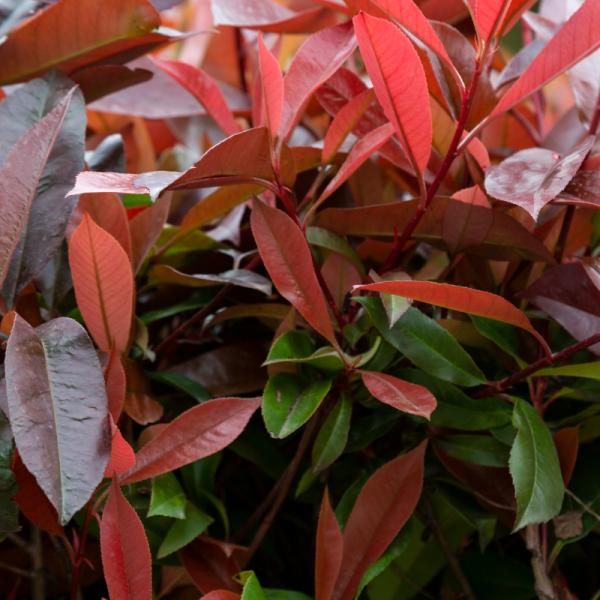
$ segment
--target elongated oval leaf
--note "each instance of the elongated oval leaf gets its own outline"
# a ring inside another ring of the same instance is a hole
[[[262,202],[254,199],[251,219],[252,229],[259,251],[266,267],[277,289],[321,335],[334,342],[335,338],[324,298],[314,271],[312,256],[307,243],[299,227],[282,211],[269,207]]]
[[[342,394],[335,406],[323,425],[314,443],[312,454],[312,471],[315,472],[321,471],[331,465],[343,452],[347,442],[352,412],[352,400],[348,394]]]
[[[544,339],[533,327],[525,315],[513,305],[500,296],[486,292],[458,286],[430,282],[412,281],[398,281],[396,282],[386,282],[357,286],[356,290],[368,290],[382,292],[401,296],[470,314],[490,318],[517,326],[531,333],[537,338],[548,355],[551,353]]]
[[[72,236],[69,251],[69,259],[78,306],[93,338],[101,350],[108,352],[113,344],[120,353],[127,350],[131,325],[134,285],[130,261],[120,244],[108,233],[96,225],[89,215],[85,214],[81,223]]]
[[[64,119],[73,94],[72,89],[54,109],[25,133],[12,148],[5,160],[0,171],[0,212],[2,216],[0,224],[0,287],[4,282],[8,274],[10,262],[23,231],[39,182]]]
[[[437,404],[435,398],[426,388],[397,378],[386,374],[366,371],[362,371],[363,382],[371,394],[381,401],[394,407],[404,412],[421,416],[429,419]]]
[[[261,398],[222,398],[206,402],[187,411],[174,420],[156,437],[137,453],[135,467],[125,473],[121,479],[122,484],[135,482],[168,472],[221,450],[235,439],[243,430],[252,415],[261,404]]]
[[[262,34],[260,32],[258,37],[260,72],[263,98],[266,116],[266,122],[272,139],[274,139],[278,132],[282,114],[283,106],[283,96],[284,92],[283,83],[283,76],[277,60],[267,48],[263,40]]]
[[[432,122],[427,85],[424,70],[416,51],[404,33],[393,23],[362,13],[353,19],[361,53],[378,98],[400,141],[413,166],[422,174],[425,172],[431,151],[432,133]],[[399,69],[398,64],[402,64],[403,68]]]
[[[107,478],[113,477],[114,474],[121,474],[135,465],[135,455],[132,448],[123,437],[120,431],[116,426],[111,415],[111,428],[112,432],[111,451],[111,457],[109,463],[106,467],[104,477]]]
[[[455,435],[442,438],[435,438],[433,442],[447,454],[455,458],[483,466],[496,467],[500,468],[508,466],[510,447],[491,436],[475,435]]]
[[[422,442],[416,449],[389,462],[376,472],[367,482],[361,492],[351,513],[343,534],[343,553],[342,564],[332,596],[332,600],[352,600],[367,569],[376,562],[396,536],[411,515],[419,499],[423,483],[423,467],[426,442]]]
[[[110,456],[110,431],[108,406],[102,370],[93,347],[83,328],[73,320],[65,318],[55,319],[35,330],[17,314],[8,343],[6,362],[6,380],[12,427],[20,456],[58,512],[60,524],[66,524],[75,512],[83,506],[101,480]]]
[[[330,504],[328,491],[326,490],[322,501],[317,533],[317,541],[315,571],[315,600],[330,600],[341,565],[343,550],[343,540],[338,522]]]
[[[469,0],[469,4],[477,31],[484,41],[490,40],[496,33],[503,21],[509,6],[512,0]]]
[[[509,464],[511,474],[515,488],[518,508],[517,518],[514,529],[518,530],[528,525],[547,522],[560,512],[564,495],[564,485],[556,449],[548,428],[533,406],[519,398],[515,405],[513,415],[513,425],[519,430],[511,451]]]
[[[579,447],[579,433],[580,425],[573,427],[567,427],[562,429],[555,434],[553,440],[557,451],[561,472],[565,486],[569,484],[576,463]]]
[[[152,600],[152,579],[150,551],[144,528],[137,514],[124,497],[115,477],[112,482],[109,495],[103,513],[100,534],[100,540],[104,573],[111,600]]]

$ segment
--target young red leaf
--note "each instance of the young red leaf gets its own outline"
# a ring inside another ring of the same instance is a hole
[[[553,440],[556,447],[562,475],[565,486],[569,484],[575,465],[578,453],[579,443],[579,426],[560,429],[554,436]]]
[[[335,338],[326,304],[314,270],[312,256],[308,245],[299,227],[282,211],[270,207],[258,200],[253,200],[251,220],[252,229],[261,257],[277,289],[321,335],[335,344]]]
[[[466,313],[481,316],[511,324],[526,330],[533,334],[539,341],[548,356],[551,353],[544,339],[533,327],[525,315],[512,304],[500,296],[482,291],[459,286],[420,281],[399,281],[395,282],[386,282],[357,286],[354,290],[368,290],[392,294]]]
[[[101,480],[110,456],[110,427],[105,385],[97,355],[83,327],[70,318],[57,318],[34,329],[17,314],[6,350],[6,377],[8,401],[12,427],[19,453],[25,464],[58,512],[60,523],[64,525],[87,501]]]
[[[318,526],[315,571],[315,600],[330,600],[342,563],[343,543],[342,534],[336,517],[331,507],[327,488],[322,501]]]
[[[135,421],[140,424],[144,425],[158,421],[162,417],[164,410],[163,406],[154,399],[152,395],[151,385],[140,364],[133,360],[123,357],[122,359],[126,377],[126,389],[124,402],[122,406],[124,411]]]
[[[115,474],[121,474],[134,466],[136,461],[134,452],[130,445],[126,442],[117,426],[115,424],[111,416],[110,420],[112,433],[111,450],[111,456],[110,461],[105,470],[104,477],[109,478]]]
[[[427,389],[419,385],[404,381],[390,375],[376,372],[361,371],[364,384],[372,395],[381,401],[394,407],[401,411],[416,415],[422,416],[429,419],[431,414],[437,405],[435,398]]]
[[[61,126],[64,120],[74,90],[71,90],[53,110],[29,129],[10,150],[0,170],[0,222],[0,287],[6,278],[11,260],[24,229],[32,202],[40,179]]]
[[[144,528],[137,514],[124,497],[115,477],[113,478],[108,498],[104,509],[100,532],[100,541],[104,573],[111,600],[151,600],[152,592],[151,555]]]
[[[125,194],[148,194],[149,190],[145,187],[135,187],[134,180],[139,176],[134,173],[111,173],[86,171],[78,174],[75,185],[67,196],[89,193],[107,193],[111,192]]]
[[[114,422],[118,421],[122,410],[125,397],[126,387],[126,381],[125,372],[121,363],[119,351],[113,346],[110,351],[107,363],[104,372],[104,377],[105,381],[109,412]]]
[[[386,114],[393,126],[411,163],[421,174],[425,172],[431,151],[432,135],[432,120],[427,85],[423,67],[415,50],[406,35],[393,23],[361,13],[353,19],[361,53],[378,98]],[[398,69],[399,63],[404,68]]]
[[[261,404],[262,398],[221,398],[206,402],[185,412],[174,420],[155,438],[140,450],[136,456],[136,465],[121,478],[122,484],[140,481],[178,468],[184,465],[219,451],[233,441],[242,432],[252,415]]]
[[[286,141],[299,119],[306,103],[315,90],[334,74],[356,47],[356,41],[351,21],[318,32],[310,37],[301,47],[296,54],[287,72],[283,82],[284,92],[283,109],[278,136],[282,141]]]
[[[18,484],[18,492],[13,498],[26,518],[34,524],[47,532],[57,536],[64,536],[64,531],[58,520],[58,515],[56,510],[38,484],[35,478],[27,469],[17,451],[15,451],[14,459],[12,469]]]
[[[587,56],[600,46],[600,13],[594,0],[587,0],[573,15],[550,41],[518,79],[500,101],[489,118],[496,116],[508,110]]]
[[[226,135],[229,136],[239,133],[240,129],[224,97],[222,92],[210,76],[200,69],[184,62],[154,58],[153,62],[196,97],[199,102],[205,107],[208,113]]]
[[[69,259],[78,306],[92,336],[100,349],[109,353],[113,343],[119,352],[125,352],[128,347],[132,316],[134,284],[130,261],[120,244],[109,233],[98,227],[86,212],[77,229],[72,236],[69,248]]]
[[[266,116],[266,122],[272,139],[274,139],[278,132],[283,108],[283,96],[284,92],[283,83],[283,77],[277,60],[264,44],[262,35],[259,31],[258,41],[259,51],[260,73],[262,88],[262,95],[264,103]]]
[[[203,596],[203,600],[240,600],[240,595],[229,591],[223,590],[217,590]]]
[[[355,97],[342,108],[337,114],[330,125],[324,141],[322,153],[322,160],[324,164],[330,162],[339,149],[350,132],[355,128],[356,124],[373,101],[375,97],[375,93],[373,89],[369,88]]]
[[[347,294],[351,293],[353,287],[362,283],[363,279],[355,263],[346,256],[340,253],[332,252],[327,258],[323,264],[321,270],[322,275],[327,287],[331,294],[337,307],[341,310],[346,300]]]
[[[489,41],[496,33],[503,21],[509,6],[512,0],[469,0],[469,4],[472,15],[477,31],[484,42]]]
[[[358,497],[347,523],[343,536],[343,553],[342,564],[332,596],[332,600],[352,600],[364,574],[371,565],[376,562],[396,536],[413,512],[419,499],[423,483],[424,456],[426,445],[426,440],[412,451],[391,461],[378,470],[367,482]]]

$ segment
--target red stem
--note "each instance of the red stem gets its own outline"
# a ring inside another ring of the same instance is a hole
[[[83,561],[83,556],[85,549],[89,527],[93,514],[92,506],[93,504],[94,496],[93,494],[88,502],[80,541],[75,558],[73,562],[73,571],[71,593],[70,600],[77,600],[78,583],[80,572],[80,568]]]

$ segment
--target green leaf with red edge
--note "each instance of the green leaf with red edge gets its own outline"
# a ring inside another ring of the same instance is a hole
[[[429,390],[419,385],[405,381],[393,376],[376,372],[360,371],[365,386],[374,397],[398,410],[430,419],[431,414],[437,405],[436,399]]]
[[[337,519],[330,504],[327,487],[323,498],[318,522],[315,569],[315,600],[330,600],[342,562],[343,546],[343,537]]]
[[[424,456],[427,442],[425,441],[412,451],[389,462],[373,474],[363,488],[353,508],[343,533],[343,552],[342,565],[331,598],[335,600],[352,600],[367,569],[376,562],[396,536],[411,515],[419,499],[423,483]]]
[[[492,39],[502,24],[507,11],[511,3],[511,0],[468,0],[468,2],[476,29],[483,41],[486,42]]]
[[[17,451],[15,452],[12,470],[17,480],[18,492],[12,499],[18,504],[20,510],[28,520],[38,527],[47,532],[60,537],[64,536],[64,531],[58,520],[58,513],[41,488],[38,484],[34,476],[29,471],[23,462]]]
[[[58,68],[68,74],[87,65],[111,59],[115,62],[126,62],[148,51],[148,44],[156,45],[169,41],[168,37],[158,33],[148,33],[160,26],[160,15],[148,0],[89,0],[83,3],[78,0],[63,0],[36,14],[12,32],[0,48],[0,85],[22,81],[40,75],[53,68]],[[55,43],[57,39],[61,40],[60,44]]]
[[[108,408],[114,422],[118,421],[122,410],[126,391],[126,381],[125,372],[120,358],[120,354],[116,347],[112,345],[104,371],[104,375],[108,404]]]
[[[315,329],[319,333],[336,345],[336,341],[325,300],[314,271],[313,260],[308,244],[299,227],[282,211],[270,207],[258,200],[253,200],[253,208],[251,218],[252,230],[261,256],[275,286],[281,295],[286,298]]]
[[[490,119],[507,111],[559,75],[590,54],[600,46],[600,13],[594,0],[587,0],[584,4],[580,7],[543,49],[503,97],[490,115]]]
[[[310,37],[301,47],[296,54],[284,78],[283,85],[284,93],[282,114],[278,134],[279,140],[286,141],[291,134],[307,102],[316,89],[332,76],[354,50],[356,46],[356,41],[351,21],[318,32]]]
[[[575,465],[577,458],[579,446],[579,425],[565,428],[560,430],[554,435],[553,439],[557,452],[561,472],[565,486],[569,484]]]
[[[417,281],[397,281],[395,282],[386,282],[357,286],[354,290],[367,290],[392,294],[466,313],[489,318],[511,324],[526,330],[537,338],[548,356],[552,353],[544,339],[533,327],[525,315],[512,304],[500,296],[482,291],[454,285]]]
[[[240,128],[233,115],[221,90],[207,73],[192,65],[180,61],[152,58],[153,62],[185,88],[203,105],[210,116],[228,137],[240,132]]]
[[[110,492],[104,509],[100,531],[100,541],[104,574],[111,600],[152,600],[152,570],[150,550],[142,522],[135,511],[123,496],[115,477],[111,483]]]
[[[136,465],[121,477],[122,484],[136,482],[174,470],[184,465],[217,452],[233,441],[244,429],[252,415],[261,404],[263,398],[222,398],[208,401],[185,412],[170,423],[163,431],[136,454]]]
[[[429,97],[425,75],[420,59],[406,35],[393,23],[362,13],[353,19],[361,53],[378,98],[402,145],[413,166],[422,174],[426,171],[431,151],[432,133],[432,123]],[[398,69],[398,64],[402,64],[404,69]]]
[[[12,427],[19,453],[25,464],[58,512],[60,523],[64,525],[87,501],[101,480],[110,456],[110,431],[108,406],[103,375],[96,353],[83,327],[70,318],[57,318],[35,329],[16,314],[6,353],[6,376],[8,401]]]
[[[262,35],[259,31],[258,39],[260,72],[262,91],[262,96],[264,104],[266,117],[265,122],[268,127],[272,141],[277,136],[281,119],[283,107],[283,96],[284,92],[283,83],[283,76],[277,60],[264,44]]]
[[[23,232],[38,185],[70,103],[74,90],[71,90],[55,108],[43,118],[32,126],[16,143],[7,155],[0,171],[0,212],[2,216],[0,224],[0,287],[4,282],[9,272],[10,262]]]
[[[322,160],[324,164],[329,163],[338,151],[347,137],[356,126],[357,123],[364,113],[372,103],[375,98],[375,93],[373,89],[369,88],[360,93],[351,100],[336,114],[327,131],[324,141],[322,153]]]
[[[119,352],[125,352],[128,347],[132,317],[134,282],[129,258],[119,243],[108,233],[99,227],[86,213],[77,229],[72,235],[69,250],[69,259],[78,306],[89,330],[94,340],[102,351],[109,352],[113,343]]]

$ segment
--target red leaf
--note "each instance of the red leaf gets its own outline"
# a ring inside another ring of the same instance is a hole
[[[264,101],[266,116],[266,122],[272,139],[274,139],[278,132],[283,108],[283,77],[277,60],[264,44],[262,35],[259,31],[258,41],[259,49],[260,73],[262,88],[262,96]]]
[[[12,498],[18,505],[22,513],[34,524],[44,530],[54,535],[60,536],[64,536],[64,531],[58,520],[58,515],[56,510],[38,484],[34,476],[27,469],[17,451],[15,453],[12,470],[16,478],[18,486],[18,493]]]
[[[282,116],[278,136],[282,141],[286,141],[299,119],[306,103],[315,90],[334,74],[356,47],[356,41],[351,21],[343,24],[320,31],[310,37],[301,47],[296,54],[284,78],[284,98]]]
[[[164,430],[137,453],[135,467],[125,473],[121,480],[122,484],[139,481],[174,470],[184,465],[219,451],[233,441],[242,432],[252,415],[261,404],[262,398],[222,398],[206,402],[185,412],[170,423]]]
[[[100,540],[104,573],[111,600],[152,600],[151,555],[144,528],[137,514],[124,497],[115,478],[112,482],[110,492],[104,510],[100,533]]]
[[[550,351],[544,339],[533,327],[525,315],[512,304],[500,296],[482,291],[454,285],[419,281],[398,281],[394,282],[386,282],[357,286],[355,290],[367,290],[392,294],[435,305],[508,323],[526,330],[533,334],[537,338],[547,354],[550,355]]]
[[[191,543],[179,550],[179,556],[188,574],[198,589],[204,594],[209,594],[218,590],[228,589],[230,593],[241,591],[240,587],[232,578],[240,571],[234,559],[226,554],[220,546],[203,539],[196,539]]]
[[[224,590],[217,590],[203,596],[203,600],[240,600],[240,595]]]
[[[119,352],[126,352],[128,345],[132,316],[134,284],[130,261],[120,244],[109,233],[98,227],[87,213],[72,236],[69,248],[69,259],[78,306],[92,336],[100,349],[108,353],[113,343]]]
[[[126,383],[125,372],[123,368],[118,350],[114,345],[111,349],[106,366],[104,370],[104,376],[108,401],[108,406],[109,412],[114,422],[118,421],[122,410],[125,397],[126,387]]]
[[[512,0],[468,0],[477,30],[482,39],[486,42],[492,38],[496,33],[503,21],[509,6]]]
[[[251,218],[252,230],[262,259],[277,289],[321,335],[333,342],[335,338],[327,307],[313,267],[312,256],[308,245],[299,227],[282,211],[270,207],[258,200],[253,200]]]
[[[121,474],[134,466],[136,461],[134,452],[130,445],[126,442],[117,426],[115,424],[111,415],[111,429],[112,433],[111,452],[111,456],[110,461],[105,470],[104,477],[108,478],[112,477],[114,473]]]
[[[412,164],[421,174],[425,172],[431,151],[432,135],[432,122],[427,85],[424,70],[419,58],[411,43],[404,33],[393,23],[361,13],[353,19],[361,53],[378,98],[388,118],[392,124]],[[403,65],[402,69],[397,68],[399,64]]]
[[[565,486],[569,484],[575,465],[578,453],[579,441],[579,426],[560,429],[555,435],[553,439],[556,447],[563,479]]]
[[[202,70],[184,62],[154,58],[154,63],[173,78],[186,89],[195,96],[198,101],[204,106],[208,113],[227,136],[239,133],[240,129],[221,91],[214,81]]]
[[[71,90],[53,110],[29,129],[10,150],[0,170],[0,213],[3,217],[0,221],[0,287],[6,278],[11,260],[25,226],[31,205],[44,169],[68,108],[74,90]]]
[[[367,569],[381,556],[411,515],[419,499],[423,483],[423,468],[426,440],[412,451],[391,461],[378,470],[367,482],[361,492],[349,517],[343,536],[343,544],[344,548],[341,568],[332,596],[332,600],[352,600]]]
[[[315,583],[316,589],[315,600],[330,600],[340,569],[342,561],[343,545],[342,535],[338,522],[330,504],[327,488],[321,506],[317,534],[316,562],[315,571]]]
[[[322,157],[323,163],[330,162],[350,132],[355,128],[357,123],[367,109],[373,101],[375,97],[375,93],[373,89],[369,88],[356,96],[341,109],[337,114],[330,125],[325,138],[323,146]]]
[[[148,188],[134,186],[134,181],[138,176],[137,174],[121,173],[110,173],[86,171],[78,174],[75,185],[67,195],[70,196],[87,193],[103,193],[110,192],[126,194],[149,194]]]
[[[505,112],[563,72],[594,51],[600,46],[600,11],[597,4],[594,0],[587,0],[572,16],[550,41],[504,96],[491,114],[490,118]]]
[[[434,397],[426,388],[397,378],[386,374],[375,372],[361,371],[364,384],[372,395],[381,401],[394,407],[401,411],[416,415],[422,416],[429,419],[431,414],[436,407],[437,403]]]
[[[351,292],[354,286],[362,283],[363,279],[355,263],[346,256],[340,253],[332,252],[327,258],[323,264],[321,270],[323,278],[334,300],[337,307],[341,310],[346,299],[347,294]]]

